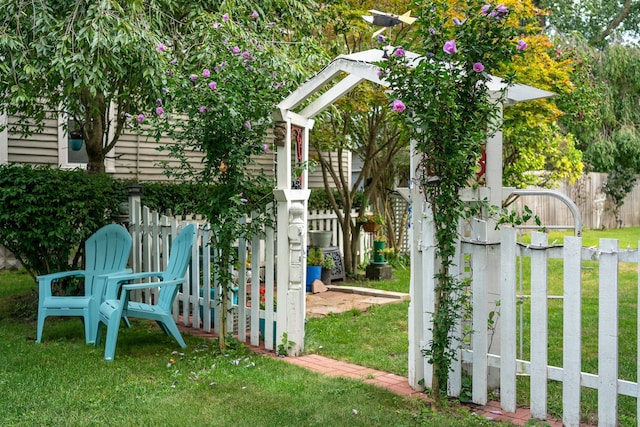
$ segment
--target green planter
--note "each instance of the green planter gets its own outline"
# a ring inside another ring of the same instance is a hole
[[[373,252],[373,259],[372,263],[375,264],[382,265],[386,264],[385,255],[384,256],[384,251],[386,244],[386,242],[382,241],[374,241]]]

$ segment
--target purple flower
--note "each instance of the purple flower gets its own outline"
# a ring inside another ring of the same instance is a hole
[[[268,26],[270,27],[274,27],[276,24],[276,23],[272,21],[273,22],[269,22]]]
[[[242,203],[247,203],[248,201],[249,200],[245,198],[241,198],[240,201]]]
[[[172,70],[168,70],[166,73],[169,77],[173,77],[174,76],[174,72]]]
[[[405,104],[401,101],[402,100],[397,99],[392,102],[392,107],[393,111],[400,113],[404,111],[406,108]]]
[[[234,46],[232,49],[232,51],[235,55],[236,54],[240,52],[240,48],[238,46]]]
[[[167,87],[163,87],[162,89],[163,93],[169,93],[169,89]]]
[[[435,35],[436,33],[436,32],[435,28],[431,27],[429,28],[429,32],[431,35]]]
[[[161,52],[164,52],[166,50],[166,46],[164,44],[160,43],[157,46],[157,50]]]
[[[177,58],[175,58],[171,60],[170,63],[172,65],[176,65],[178,61]]]
[[[158,106],[162,106],[163,104],[163,103],[162,99],[158,98],[156,101],[156,102]]]
[[[259,16],[258,12],[254,10],[252,13],[252,18],[257,19]]]
[[[263,143],[263,150],[265,154],[269,153],[270,152],[269,145],[265,143],[264,145]]]
[[[222,17],[223,21],[227,22],[228,20],[229,22],[230,17],[229,19],[229,15],[228,13],[224,13]]]
[[[193,82],[195,82],[197,80],[198,76],[195,74],[191,74],[190,76],[190,80]]]
[[[477,62],[473,64],[473,71],[477,73],[482,73],[480,72],[484,71],[484,66],[481,62]]]
[[[489,16],[493,17],[497,20],[500,20],[507,16],[508,11],[508,9],[504,4],[500,4],[494,9],[489,13]]]
[[[398,46],[394,52],[394,53],[396,56],[401,57],[405,55],[405,51],[403,47],[400,46],[399,48]]]
[[[521,51],[525,50],[528,46],[528,44],[523,40],[519,40],[517,43],[517,47],[516,45],[517,50]]]
[[[454,25],[458,26],[463,24],[463,21],[459,21],[461,20],[458,18],[453,18],[453,21]]]
[[[274,82],[273,86],[274,86],[275,90],[276,89],[282,88],[285,84],[284,80],[283,82]]]
[[[246,51],[242,53],[242,55],[245,59],[249,59],[251,55],[250,54],[248,51]]]
[[[155,111],[157,115],[162,115],[164,112],[163,108],[159,106],[160,107],[157,107]]]
[[[249,130],[251,130],[251,125],[249,121],[248,120],[244,122],[244,126]]]
[[[213,24],[213,28],[217,30],[218,28],[219,30],[220,24],[219,22],[218,22],[214,22]]]
[[[488,4],[486,4],[482,6],[481,10],[481,14],[486,16],[491,6]]]
[[[217,87],[217,83],[215,81],[211,81],[208,85],[211,90],[215,90]]]
[[[203,77],[208,78],[210,75],[210,70],[208,69],[204,69],[202,73]]]
[[[199,108],[199,112],[201,113],[205,113],[207,110],[208,109],[204,106],[200,106]]]
[[[378,33],[377,40],[378,42],[383,43],[386,41],[386,40],[384,36],[385,35],[379,34]]]
[[[444,43],[443,50],[444,52],[450,54],[455,54],[457,51],[455,40],[450,40]]]
[[[264,47],[262,44],[258,44],[256,48],[257,48],[257,50],[261,51],[265,48]]]
[[[136,117],[136,121],[139,123],[143,123],[145,119],[145,118],[144,114],[140,114]]]
[[[132,118],[132,115],[129,113],[125,113],[124,115],[126,119],[128,119]]]

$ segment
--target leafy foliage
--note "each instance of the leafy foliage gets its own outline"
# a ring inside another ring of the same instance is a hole
[[[256,11],[241,15],[203,14],[192,22],[192,34],[179,40],[168,40],[163,50],[167,77],[166,95],[157,100],[158,107],[154,121],[156,136],[168,135],[178,143],[167,146],[172,156],[180,160],[180,166],[169,170],[170,174],[202,185],[203,192],[198,210],[207,217],[212,233],[212,245],[216,250],[214,268],[223,290],[221,297],[224,305],[229,303],[227,298],[233,281],[230,267],[233,263],[233,244],[240,238],[248,238],[261,231],[264,220],[260,215],[272,200],[273,183],[262,171],[250,167],[255,156],[268,152],[273,148],[265,144],[265,136],[270,126],[273,107],[284,95],[284,91],[291,83],[291,68],[288,50],[264,40],[275,40],[280,29]],[[186,160],[185,153],[194,149],[203,153],[202,164],[195,167]],[[227,309],[223,309],[221,337],[225,337]],[[252,222],[243,222],[239,219],[251,216]],[[219,344],[224,347],[226,342],[222,339]]]
[[[435,309],[433,316],[433,338],[424,352],[434,367],[432,392],[437,398],[444,392],[451,362],[454,357],[451,332],[458,318],[463,301],[460,297],[464,283],[449,274],[455,252],[455,243],[458,237],[458,224],[466,209],[459,197],[459,191],[473,181],[477,163],[487,139],[499,126],[499,102],[504,99],[504,91],[492,94],[488,85],[491,76],[484,71],[498,70],[509,64],[516,54],[526,48],[526,43],[518,37],[517,28],[510,24],[510,20],[517,20],[517,12],[508,8],[503,4],[487,4],[480,1],[458,2],[427,2],[415,0],[412,6],[421,13],[417,22],[421,41],[413,50],[423,54],[421,60],[407,58],[404,48],[397,47],[388,53],[384,74],[391,85],[392,106],[415,142],[416,150],[420,157],[415,185],[419,185],[431,207],[436,239],[436,254],[440,261],[440,268],[436,274]],[[506,85],[513,82],[513,75],[505,75]]]
[[[99,228],[111,222],[118,214],[119,203],[126,201],[126,191],[118,182],[105,175],[87,176],[82,170],[66,171],[42,167],[7,165],[0,165],[0,243],[11,251],[32,276],[54,272],[82,268],[82,251],[84,241]]]

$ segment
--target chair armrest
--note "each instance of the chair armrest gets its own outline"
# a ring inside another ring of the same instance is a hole
[[[74,270],[70,271],[66,271],[37,276],[36,278],[39,283],[45,283],[53,281],[62,278],[74,276],[81,276],[85,275],[85,270]]]
[[[144,283],[134,284],[127,284],[122,286],[123,291],[129,291],[141,289],[145,289],[159,287],[169,286],[179,284],[186,282],[184,278],[181,279],[177,279],[165,281]]]
[[[85,270],[73,270],[71,271],[67,271],[47,274],[45,275],[40,275],[36,277],[38,282],[39,292],[39,296],[40,302],[47,298],[52,297],[52,282],[66,277],[81,276],[85,276],[86,273]]]
[[[140,279],[155,277],[162,280],[164,276],[165,272],[147,272],[123,274],[119,273],[105,275],[100,277],[105,279],[105,299],[117,299],[121,285],[125,282],[129,282]],[[143,283],[139,284],[144,286],[140,288],[151,287],[156,283],[161,283],[159,282],[152,282],[148,283]]]

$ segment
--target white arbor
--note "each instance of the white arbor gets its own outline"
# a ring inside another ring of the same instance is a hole
[[[274,115],[277,150],[277,187],[275,191],[277,202],[277,236],[288,236],[287,240],[278,238],[278,254],[290,254],[284,257],[277,257],[277,283],[288,286],[278,286],[278,305],[285,301],[286,311],[278,310],[279,330],[287,331],[289,339],[296,343],[291,353],[298,354],[304,349],[305,278],[306,254],[306,209],[309,192],[307,188],[307,172],[303,171],[299,189],[292,189],[292,163],[306,164],[308,160],[308,144],[309,130],[314,126],[314,117],[366,79],[386,87],[388,83],[379,76],[380,69],[376,64],[385,59],[385,49],[372,49],[366,51],[339,56],[277,105]],[[411,200],[413,211],[410,227],[411,249],[411,275],[409,321],[409,384],[416,389],[422,388],[420,381],[424,379],[424,385],[430,387],[432,373],[421,352],[430,339],[430,314],[433,310],[433,278],[437,261],[434,256],[433,231],[426,202],[418,189],[406,189],[402,192]],[[500,206],[506,195],[502,185],[502,133],[498,132],[487,141],[485,186],[464,197],[487,199],[491,205]],[[517,84],[507,88],[506,102],[510,104],[552,96],[551,93],[521,84]],[[496,94],[506,87],[500,78],[492,77],[489,88]],[[412,175],[419,159],[412,148]],[[495,299],[499,292],[490,290],[483,300]],[[420,61],[419,55],[406,51],[407,58]],[[500,265],[493,260],[488,259],[487,265]],[[496,287],[499,282],[496,269]],[[297,147],[294,153],[293,144]]]

